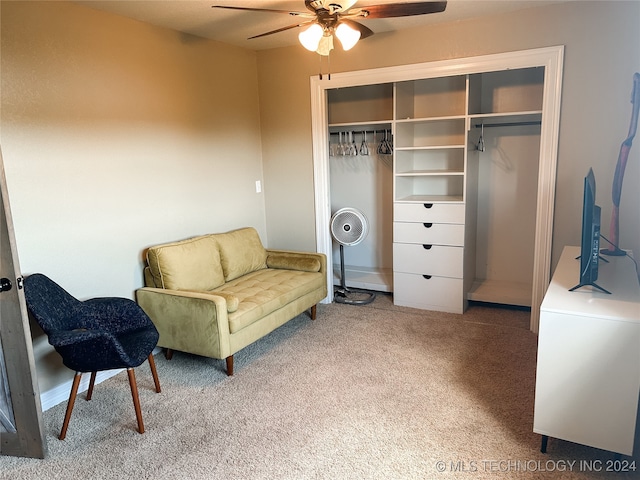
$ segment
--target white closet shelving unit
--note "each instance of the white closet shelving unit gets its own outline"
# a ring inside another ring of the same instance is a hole
[[[390,194],[386,192],[377,200],[392,210],[375,219],[378,233],[372,240],[379,242],[371,251],[384,251],[382,264],[371,263],[369,269],[394,270],[391,287],[373,289],[392,290],[395,303],[420,308],[463,313],[469,300],[532,306],[531,330],[537,331],[540,304],[549,282],[563,50],[562,46],[332,75],[332,80],[311,79],[317,238],[319,251],[333,256],[328,225],[336,196],[341,196],[329,159],[328,145],[335,132],[390,128],[394,142]],[[346,179],[354,191],[354,178]]]
[[[457,75],[395,82],[395,101],[394,124],[395,129],[394,176],[394,218],[393,227],[394,303],[403,306],[460,313],[464,311],[465,214],[466,137],[467,75]]]

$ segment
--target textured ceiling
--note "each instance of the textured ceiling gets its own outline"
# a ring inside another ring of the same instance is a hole
[[[296,28],[257,39],[248,40],[249,37],[298,23],[295,18],[281,13],[235,11],[212,8],[212,5],[221,5],[276,9],[306,12],[303,0],[279,1],[275,0],[88,0],[74,2],[96,9],[113,13],[155,25],[206,38],[255,50],[259,50],[294,45],[298,43],[297,36],[300,29]],[[439,23],[455,21],[474,17],[497,14],[554,3],[561,1],[527,0],[449,0],[446,11],[441,13],[404,18],[364,20],[361,22],[377,33]],[[356,7],[393,3],[404,3],[397,0],[358,0]]]

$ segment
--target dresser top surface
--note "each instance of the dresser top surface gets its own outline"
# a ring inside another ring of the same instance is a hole
[[[575,258],[580,255],[580,248],[575,246],[566,246],[563,250],[561,257],[541,306],[541,311],[572,314],[579,313],[585,316],[607,318],[614,320],[634,322],[640,324],[640,286],[633,261],[628,257],[605,257],[609,264],[601,260],[599,264],[597,284],[612,293],[608,294],[602,292],[591,286],[584,286],[572,292],[568,291],[580,282],[580,260]]]

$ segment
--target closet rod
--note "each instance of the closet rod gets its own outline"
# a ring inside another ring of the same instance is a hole
[[[485,127],[483,128],[500,127],[523,126],[534,125],[541,125],[541,121],[523,121],[521,122],[510,122],[491,124],[475,124],[474,127],[478,128]]]
[[[368,133],[373,133],[388,132],[392,130],[389,128],[387,129],[366,130],[358,129],[352,129],[342,130],[335,132],[329,132],[330,135],[336,135],[340,133],[346,133],[350,132],[359,134],[363,132]]]

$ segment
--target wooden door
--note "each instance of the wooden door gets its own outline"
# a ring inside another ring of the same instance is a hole
[[[45,458],[46,446],[43,429],[42,412],[33,356],[31,336],[15,242],[1,150],[0,151],[0,195],[1,199],[0,216],[0,454],[5,455],[40,458]]]

